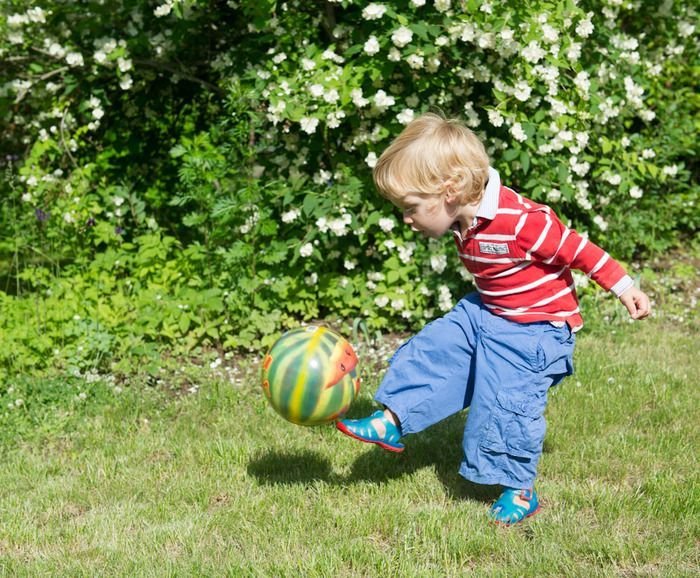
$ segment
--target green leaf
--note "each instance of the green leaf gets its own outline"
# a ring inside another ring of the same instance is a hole
[[[504,160],[509,162],[512,161],[518,157],[520,153],[520,149],[509,148],[502,155]]]
[[[520,154],[520,160],[524,174],[527,174],[529,170],[530,164],[530,156],[527,151],[522,151]]]

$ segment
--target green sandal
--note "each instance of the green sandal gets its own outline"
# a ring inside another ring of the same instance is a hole
[[[386,450],[394,452],[401,452],[405,449],[404,445],[398,442],[401,436],[400,428],[391,422],[384,414],[383,410],[379,410],[369,416],[361,419],[346,419],[336,422],[337,429],[346,435],[366,443],[372,443],[378,445]],[[382,435],[378,432],[374,424],[374,420],[380,420],[385,428],[385,433]]]
[[[536,492],[532,489],[520,489],[506,488],[503,492],[499,499],[495,502],[490,511],[491,518],[497,523],[509,526],[520,522],[524,519],[534,515],[539,512],[540,507]]]

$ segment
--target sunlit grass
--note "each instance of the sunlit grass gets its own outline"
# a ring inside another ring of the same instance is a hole
[[[407,438],[405,454],[392,455],[340,436],[332,427],[302,428],[286,423],[267,406],[259,390],[255,362],[242,360],[235,381],[201,373],[197,394],[174,395],[170,390],[126,383],[118,393],[113,384],[18,379],[12,392],[2,394],[3,413],[1,488],[0,573],[7,575],[414,576],[513,575],[540,576],[690,576],[698,573],[698,377],[697,336],[682,326],[665,326],[654,320],[587,332],[579,338],[575,374],[553,392],[547,414],[549,427],[538,487],[545,505],[541,514],[519,527],[507,529],[490,524],[485,513],[498,490],[469,484],[457,475],[464,415],[455,416],[420,435]],[[369,409],[379,373],[366,350],[365,389],[351,412],[359,416]]]

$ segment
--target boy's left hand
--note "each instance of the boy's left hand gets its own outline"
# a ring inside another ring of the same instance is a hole
[[[650,300],[644,292],[634,287],[633,286],[618,297],[622,303],[627,309],[630,315],[634,319],[643,319],[649,316],[651,312]]]

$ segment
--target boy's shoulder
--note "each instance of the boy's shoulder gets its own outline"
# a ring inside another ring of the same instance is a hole
[[[522,195],[515,187],[504,185],[500,185],[498,214],[516,214],[521,215],[522,213],[539,211],[548,212],[554,212],[548,205],[541,203],[535,201]]]

